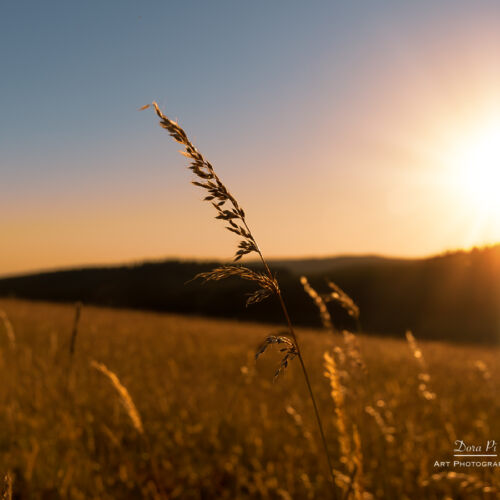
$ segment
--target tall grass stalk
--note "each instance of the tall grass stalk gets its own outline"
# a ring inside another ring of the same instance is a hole
[[[362,470],[362,458],[360,437],[356,425],[352,425],[352,447],[351,443],[351,437],[348,431],[346,410],[342,384],[340,380],[335,358],[325,351],[324,356],[325,377],[330,381],[331,396],[334,403],[335,419],[338,435],[338,439],[341,456],[341,462],[347,467],[349,475],[347,476],[337,473],[339,481],[345,483],[343,498],[347,499],[352,491],[355,499],[359,499],[363,496],[360,481]],[[354,317],[359,318],[359,308],[350,297],[332,282],[327,282],[333,292],[321,295],[310,285],[306,277],[302,276],[300,281],[305,291],[313,301],[318,309],[323,326],[335,333],[331,315],[326,305],[328,301],[336,301]],[[344,341],[347,353],[351,359],[360,360],[360,355],[354,340],[354,335],[344,331]],[[338,352],[343,354],[341,349],[337,347]]]
[[[70,342],[70,358],[72,359],[74,355],[76,346],[76,341],[78,333],[78,329],[81,315],[82,305],[81,301],[75,304],[75,313]]]
[[[16,345],[16,338],[13,326],[8,316],[5,311],[1,310],[0,311],[0,319],[4,326],[4,327],[9,344],[10,348],[15,351]]]
[[[66,371],[66,389],[67,397],[71,397],[71,386],[74,381],[74,356],[76,348],[76,342],[79,330],[80,321],[82,308],[83,306],[81,302],[75,302],[75,310],[73,322],[70,339],[69,350],[69,357],[67,366]]]
[[[419,367],[418,382],[418,390],[422,397],[429,402],[434,403],[437,409],[443,425],[449,437],[450,443],[454,443],[457,438],[457,435],[449,414],[448,410],[444,408],[442,399],[438,398],[436,393],[430,389],[431,377],[426,362],[414,336],[409,329],[406,333],[406,338],[414,359],[416,360]]]
[[[277,297],[281,309],[287,325],[289,338],[277,337],[268,337],[258,353],[262,353],[268,345],[275,343],[282,343],[287,345],[285,356],[278,372],[287,366],[289,360],[298,357],[302,372],[313,407],[331,479],[332,495],[334,499],[338,498],[332,462],[327,444],[323,426],[316,399],[304,361],[300,345],[289,315],[278,281],[272,272],[246,221],[246,215],[243,209],[218,176],[213,167],[202,155],[191,142],[183,129],[175,122],[162,113],[156,102],[151,103],[160,119],[160,125],[169,132],[170,136],[186,149],[180,152],[191,161],[189,168],[197,178],[193,184],[205,190],[207,194],[204,200],[212,204],[217,213],[216,218],[226,223],[226,229],[240,237],[234,261],[238,261],[245,255],[252,253],[257,253],[265,272],[257,272],[243,266],[229,265],[222,266],[207,273],[201,273],[197,277],[206,281],[223,279],[234,276],[257,283],[259,288],[247,298],[247,305],[259,302],[273,295]],[[140,109],[147,109],[148,105]]]
[[[144,433],[143,423],[139,413],[127,389],[121,382],[116,374],[109,369],[102,363],[92,360],[91,362],[91,366],[108,378],[112,385],[119,395],[121,403],[127,414],[135,430],[141,435]]]

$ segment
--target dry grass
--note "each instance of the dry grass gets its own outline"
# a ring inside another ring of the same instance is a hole
[[[12,477],[10,473],[9,472],[5,475],[4,482],[4,488],[2,496],[2,500],[12,500]]]
[[[91,366],[107,377],[117,392],[125,410],[130,419],[134,427],[139,434],[143,434],[144,432],[142,421],[135,405],[127,389],[120,381],[117,375],[106,367],[105,365],[94,360],[91,361]]]
[[[271,326],[86,307],[81,318],[70,397],[65,379],[75,307],[69,306],[2,300],[0,306],[7,314],[16,332],[17,348],[13,352],[5,335],[0,341],[0,477],[11,471],[15,498],[162,498],[327,498],[330,494],[326,473],[320,465],[317,429],[298,365],[292,364],[276,384],[271,379],[281,355],[274,351],[256,364],[252,357]],[[301,330],[305,354],[311,363],[311,382],[318,397],[318,405],[325,418],[326,434],[336,470],[345,476],[358,474],[358,491],[366,498],[496,498],[500,482],[498,469],[465,468],[452,470],[432,466],[435,460],[450,460],[453,445],[443,423],[443,410],[460,439],[475,443],[500,436],[500,422],[498,349],[418,342],[436,399],[427,401],[419,388],[421,368],[403,336],[400,340],[358,336],[360,354],[366,364],[367,376],[354,368],[347,352],[341,357],[334,348],[343,346],[343,337],[312,330]],[[330,394],[330,381],[323,376],[323,353],[335,353],[336,371],[344,395],[343,412],[350,436],[351,455],[345,464],[338,439],[335,406]],[[143,436],[132,428],[121,397],[89,363],[95,358],[119,376],[142,418]]]
[[[0,319],[5,331],[5,334],[9,343],[11,349],[14,350],[16,346],[16,338],[13,326],[9,319],[9,318],[5,311],[0,310]]]

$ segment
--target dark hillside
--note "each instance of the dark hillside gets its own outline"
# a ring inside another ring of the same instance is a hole
[[[473,342],[499,343],[500,327],[500,245],[466,252],[457,252],[420,260],[387,259],[375,257],[314,260],[279,261],[274,263],[293,319],[297,324],[318,325],[316,310],[299,283],[299,270],[316,269],[314,273],[307,273],[312,284],[320,291],[327,291],[324,278],[330,278],[351,295],[361,308],[361,321],[363,329],[367,331],[401,336],[406,329],[412,329],[418,337]],[[166,261],[118,267],[77,269],[0,279],[0,295],[31,299],[71,302],[79,300],[88,303],[119,307],[227,317],[258,321],[281,322],[280,312],[272,300],[245,308],[245,294],[253,290],[252,285],[238,280],[230,280],[206,284],[191,280],[196,274],[213,268],[217,263]],[[332,311],[337,327],[355,328],[343,310],[334,307]]]

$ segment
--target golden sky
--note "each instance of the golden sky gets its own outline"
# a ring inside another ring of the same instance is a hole
[[[175,20],[187,14],[190,7],[144,9],[139,22],[131,5],[118,12],[106,9],[97,17],[85,12],[62,11],[56,19],[35,9],[25,20],[25,33],[5,29],[1,35],[10,57],[6,68],[8,104],[2,119],[2,180],[0,186],[0,274],[79,265],[115,263],[169,257],[230,259],[236,241],[215,220],[210,206],[201,202],[202,193],[190,185],[186,162],[150,111],[137,112],[138,107],[156,98],[166,114],[176,117],[246,210],[249,223],[263,251],[270,257],[373,253],[402,256],[417,256],[500,241],[500,204],[497,197],[500,176],[500,7],[493,3],[391,4],[390,8],[323,6],[317,9],[292,2],[284,17],[282,9],[257,2],[254,6],[192,13],[202,32],[190,41]],[[157,30],[163,21],[171,27],[168,33]],[[12,18],[24,14],[13,7]],[[36,21],[46,15],[46,24]]]

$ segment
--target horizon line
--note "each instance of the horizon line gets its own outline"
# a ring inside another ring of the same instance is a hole
[[[173,256],[155,257],[147,257],[136,259],[116,262],[88,263],[72,264],[52,267],[38,268],[4,273],[0,273],[0,280],[35,275],[96,268],[108,268],[131,267],[139,265],[172,261],[185,262],[218,262],[223,263],[232,262],[232,258],[202,257],[171,255]],[[273,256],[265,259],[270,262],[275,261],[295,261],[339,259],[346,258],[366,258],[383,259],[405,261],[414,261],[425,260],[456,253],[465,252],[470,252],[476,249],[483,250],[497,247],[500,247],[500,242],[481,245],[473,245],[469,247],[444,249],[440,252],[418,256],[401,256],[378,253],[374,252],[360,253],[348,253],[294,256]],[[252,263],[259,260],[257,258],[245,260],[247,262]]]

